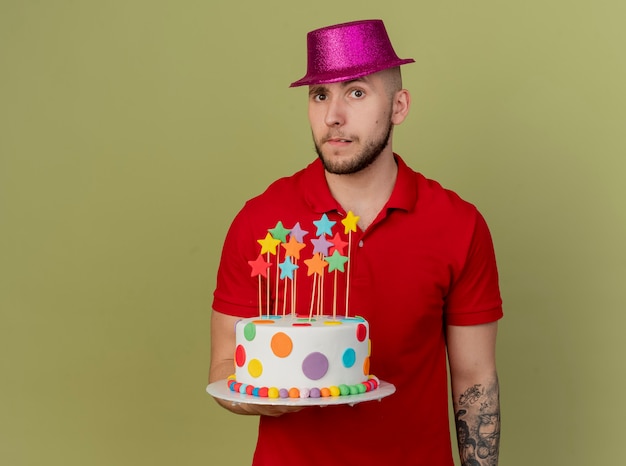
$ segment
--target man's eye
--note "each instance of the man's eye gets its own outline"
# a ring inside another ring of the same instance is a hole
[[[322,94],[317,94],[319,95],[314,96],[314,100],[317,101],[322,101],[326,100],[326,95]]]
[[[353,90],[352,93],[353,97],[357,98],[361,98],[364,96],[364,92],[362,90],[356,89],[357,90]]]

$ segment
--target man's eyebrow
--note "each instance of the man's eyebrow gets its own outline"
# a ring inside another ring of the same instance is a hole
[[[342,82],[342,87],[346,87],[356,82],[360,82],[367,83],[368,79],[367,80],[367,76],[362,76],[364,77],[360,77],[346,81]]]
[[[310,87],[309,92],[309,96],[311,96],[321,94],[325,94],[329,91],[328,90],[326,86],[321,86],[317,85],[319,86],[314,86]]]
[[[310,87],[309,91],[309,95],[311,96],[319,94],[328,94],[328,88],[323,85],[316,85]],[[364,76],[360,77],[346,81],[340,82],[341,87],[344,88],[349,86],[356,82],[368,83],[368,76]]]

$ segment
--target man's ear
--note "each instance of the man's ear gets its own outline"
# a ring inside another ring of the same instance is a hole
[[[394,125],[398,125],[402,123],[408,114],[411,102],[411,99],[409,91],[405,89],[403,89],[395,93],[393,103],[392,110],[391,121]]]

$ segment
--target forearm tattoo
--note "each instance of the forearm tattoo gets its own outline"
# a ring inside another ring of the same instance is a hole
[[[456,412],[455,416],[459,453],[462,466],[497,466],[499,453],[500,425],[499,384],[496,377],[494,382],[485,386],[478,384],[468,388],[460,395],[455,405]]]

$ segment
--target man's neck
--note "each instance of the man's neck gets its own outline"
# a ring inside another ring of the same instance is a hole
[[[368,228],[376,218],[390,197],[396,182],[398,168],[392,150],[388,148],[369,166],[355,174],[347,175],[338,175],[325,172],[326,179],[330,190],[333,196],[346,212],[351,211],[360,218],[358,224],[362,231]]]

